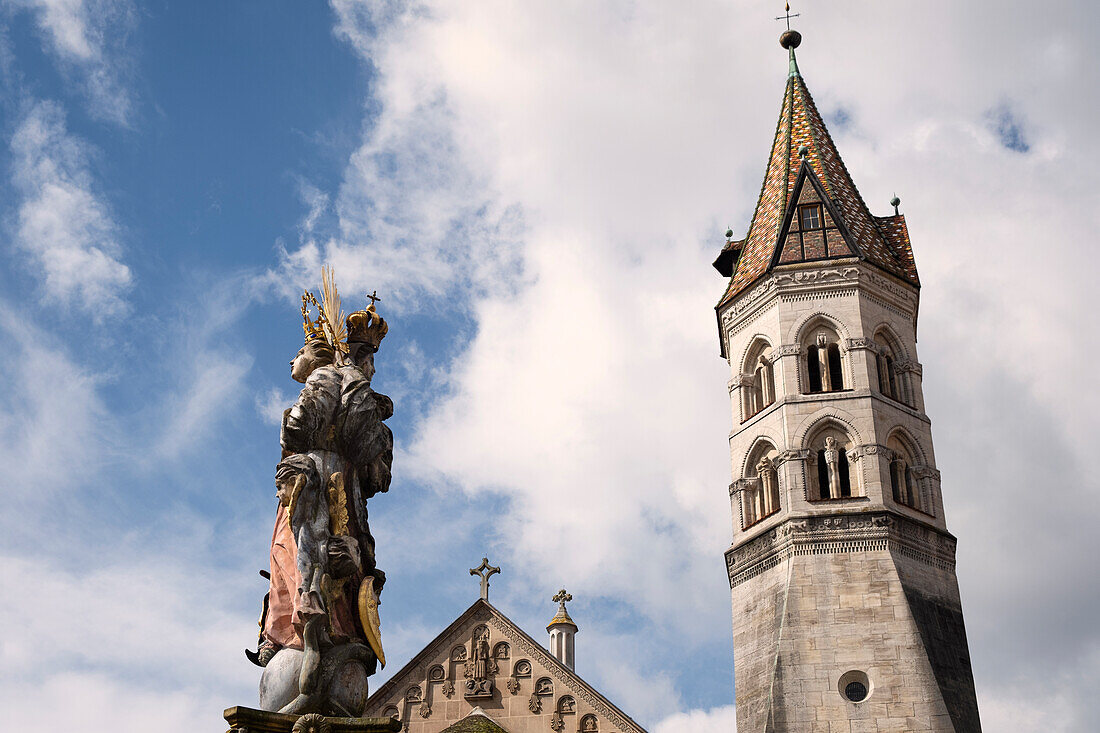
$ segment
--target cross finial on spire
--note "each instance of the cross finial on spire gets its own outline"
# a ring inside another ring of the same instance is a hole
[[[551,600],[559,603],[560,607],[564,610],[566,602],[571,602],[573,599],[572,595],[566,592],[566,591],[563,587]]]
[[[377,290],[375,290],[371,293],[366,295],[367,298],[370,299],[372,306],[376,301],[380,301],[381,299],[377,294]]]
[[[790,30],[790,19],[793,17],[799,17],[800,13],[792,14],[791,15],[789,2],[785,2],[785,15],[774,18],[777,20],[785,20],[786,24],[787,30]]]
[[[481,563],[478,567],[469,570],[471,575],[480,576],[481,587],[480,590],[480,598],[488,602],[489,579],[492,575],[501,573],[500,567],[495,567],[490,565],[487,557],[483,557]]]

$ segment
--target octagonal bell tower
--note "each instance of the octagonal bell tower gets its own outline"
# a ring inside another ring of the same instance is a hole
[[[904,216],[899,214],[872,216],[848,173],[805,84],[794,55],[802,36],[787,30],[780,42],[789,52],[789,74],[762,190],[746,237],[727,241],[714,265],[730,282],[717,308],[722,353],[730,365],[733,542],[726,555],[732,598],[738,731],[744,732],[842,730],[862,720],[862,730],[981,731],[955,570],[955,537],[947,531],[929,421],[925,413],[916,341],[919,283]]]

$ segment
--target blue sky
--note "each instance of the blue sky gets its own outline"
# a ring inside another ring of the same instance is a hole
[[[253,702],[258,675],[240,651],[253,642],[271,523],[279,414],[296,393],[286,364],[301,342],[296,294],[318,285],[320,263],[333,263],[347,303],[377,287],[391,328],[378,359],[376,387],[396,400],[394,487],[370,505],[380,564],[389,574],[382,608],[388,655],[396,669],[476,598],[478,582],[467,573],[486,554],[505,571],[493,581],[492,601],[537,638],[555,608],[549,597],[564,584],[576,597],[578,671],[651,730],[731,730],[733,709],[729,598],[721,554],[730,543],[727,367],[719,357],[712,308],[724,285],[709,265],[727,227],[743,232],[756,199],[786,76],[774,2],[701,2],[688,13],[664,3],[130,2],[123,0],[11,0],[0,4],[0,368],[2,576],[12,590],[0,618],[13,633],[0,644],[0,664],[19,673],[0,695],[12,728],[50,708],[62,723],[136,730],[155,711],[170,731],[217,727],[222,707]],[[1098,11],[1086,4],[1059,3],[1045,11],[988,4],[927,3],[913,8],[850,1],[804,12],[799,63],[859,188],[878,215],[896,190],[903,200],[923,281],[919,346],[949,526],[960,539],[958,569],[986,729],[1087,731],[1098,710],[1087,692],[1100,678],[1100,592],[1089,540],[1100,506],[1092,464],[1099,406],[1089,367],[1100,359],[1091,294],[1096,274],[1098,58],[1086,33]]]

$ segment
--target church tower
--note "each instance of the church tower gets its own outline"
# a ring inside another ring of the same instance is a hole
[[[731,232],[714,266],[731,281],[717,309],[722,354],[730,365],[733,542],[726,555],[732,598],[738,731],[981,731],[955,567],[956,539],[947,529],[916,349],[919,284],[906,224],[893,199],[894,215],[873,216],[851,180],[794,59],[801,35],[788,29],[780,44],[789,51],[789,73],[762,190],[746,237],[735,241]]]

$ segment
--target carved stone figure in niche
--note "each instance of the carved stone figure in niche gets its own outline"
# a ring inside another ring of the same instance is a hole
[[[291,363],[291,377],[304,385],[294,405],[284,413],[280,435],[282,458],[276,469],[276,494],[279,501],[271,545],[270,589],[263,619],[260,648],[248,657],[265,668],[260,687],[261,709],[287,713],[358,714],[366,694],[366,679],[384,660],[376,606],[386,576],[375,565],[375,544],[368,525],[366,500],[389,489],[393,445],[392,434],[383,421],[393,415],[390,398],[371,390],[375,354],[388,328],[372,304],[344,319],[331,271],[323,270],[323,299],[320,303],[309,291],[303,295],[302,313],[305,343]]]
[[[566,695],[559,700],[557,708],[558,712],[564,715],[567,714],[575,714],[575,701],[573,697]]]
[[[598,721],[594,715],[589,714],[583,717],[580,724],[579,729],[581,733],[598,733]]]
[[[490,652],[488,627],[478,626],[474,631],[471,647],[472,647],[471,657],[466,661],[465,677],[475,679],[485,679],[497,672],[497,666]]]
[[[510,656],[510,646],[505,642],[499,642],[494,646],[493,653],[493,658],[497,660],[507,660]]]
[[[535,694],[542,696],[553,696],[553,682],[548,678],[540,678],[537,683],[535,689]]]
[[[467,659],[467,652],[464,646],[455,646],[451,652],[451,660],[455,662],[465,662]]]
[[[832,500],[841,498],[841,482],[839,464],[839,453],[837,440],[831,436],[827,436],[824,442],[824,455],[828,473],[828,480],[829,496]]]
[[[828,360],[828,339],[827,335],[823,333],[819,333],[816,338],[818,365],[822,387],[822,391],[828,392],[833,390],[832,382]]]

